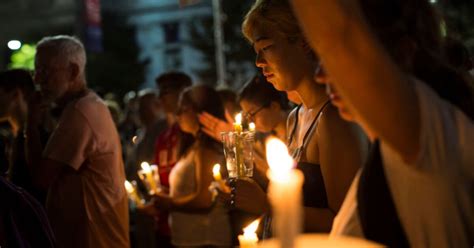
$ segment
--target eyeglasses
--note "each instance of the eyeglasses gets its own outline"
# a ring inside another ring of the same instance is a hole
[[[253,120],[254,117],[262,110],[270,105],[270,103],[267,103],[262,105],[254,111],[245,113],[245,118],[248,120]]]

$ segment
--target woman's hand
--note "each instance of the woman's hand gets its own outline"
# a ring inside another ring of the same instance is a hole
[[[158,193],[154,195],[153,194],[152,199],[153,204],[157,209],[162,210],[171,210],[172,206],[172,200],[169,195],[164,194],[160,193]]]
[[[233,127],[232,124],[233,120],[226,110],[226,116],[227,122],[220,119],[206,112],[203,112],[203,113],[199,115],[199,121],[203,127],[202,131],[210,136],[216,140],[220,142],[221,140],[221,132],[226,132],[231,131]]]
[[[252,214],[260,215],[269,211],[270,209],[266,194],[260,186],[253,180],[249,178],[245,178],[241,179],[236,179],[229,182],[231,189],[231,193],[229,197],[230,205],[236,208]]]
[[[157,217],[159,213],[158,209],[155,207],[153,201],[142,206],[137,206],[137,211],[152,217]]]

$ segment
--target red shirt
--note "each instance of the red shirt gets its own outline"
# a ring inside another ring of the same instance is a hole
[[[169,175],[172,169],[177,162],[178,143],[181,135],[181,131],[177,123],[172,126],[166,129],[157,137],[155,145],[155,162],[158,166],[159,170],[160,181],[162,186],[169,187]],[[158,233],[165,235],[170,235],[170,231],[168,223],[168,212],[160,211],[158,219]]]

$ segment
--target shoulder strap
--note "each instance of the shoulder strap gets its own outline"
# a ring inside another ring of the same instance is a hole
[[[302,145],[293,151],[292,157],[297,161],[299,161],[308,144],[309,144],[310,138],[312,135],[317,126],[319,118],[322,113],[324,109],[329,103],[330,102],[328,99],[320,109],[318,113],[315,117],[310,126],[304,135]],[[296,125],[297,123],[295,121],[295,127],[294,129],[296,129]],[[294,130],[293,131],[294,134]]]
[[[296,129],[298,123],[299,115],[299,111],[302,105],[301,104],[296,107],[295,115],[295,119],[293,127],[290,135],[289,135],[287,144],[290,145],[292,143],[294,135],[295,135]]]
[[[309,143],[310,139],[310,138],[314,132],[317,128],[317,124],[319,123],[319,118],[321,115],[326,106],[331,102],[328,99],[321,108],[311,124],[304,136],[302,145],[301,149],[304,150]]]

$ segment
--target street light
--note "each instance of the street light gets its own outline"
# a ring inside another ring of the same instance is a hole
[[[22,43],[20,41],[16,40],[10,40],[7,44],[8,48],[12,50],[18,50],[22,45]]]

